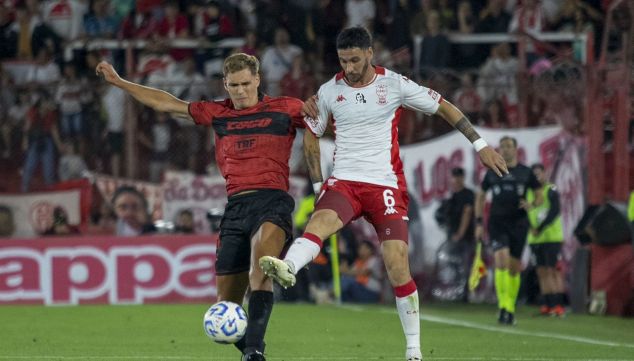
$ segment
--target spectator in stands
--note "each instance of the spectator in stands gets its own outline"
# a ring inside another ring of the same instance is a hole
[[[21,129],[23,126],[27,113],[31,106],[31,95],[27,90],[23,89],[18,91],[17,97],[17,101],[10,106],[6,115],[7,117],[6,121],[2,130],[6,148],[3,154],[3,158],[9,158],[13,149],[13,135],[16,134],[18,139],[22,138]]]
[[[123,153],[124,133],[124,105],[126,100],[126,96],[124,91],[117,87],[112,86],[108,86],[105,91],[102,97],[102,108],[106,114],[107,122],[103,137],[107,139],[108,147],[108,154],[111,174],[115,177],[119,177],[121,173],[121,158]]]
[[[386,48],[384,42],[382,38],[377,36],[373,40],[373,47],[374,55],[373,60],[374,64],[382,66],[389,69],[393,69],[394,62],[390,50]],[[305,98],[299,98],[302,99],[307,99]]]
[[[506,115],[502,101],[494,99],[489,101],[485,107],[479,124],[492,128],[501,128],[506,127],[508,123]]]
[[[468,119],[478,119],[482,104],[482,100],[474,85],[473,76],[470,72],[465,72],[461,78],[461,85],[454,95],[452,102],[467,115]]]
[[[174,0],[169,0],[165,5],[165,15],[158,25],[158,36],[162,39],[166,39],[170,40],[182,38],[187,38],[190,36],[189,29],[189,22],[186,16],[180,12],[178,2]],[[189,49],[172,48],[169,53],[175,61],[180,61],[193,55],[193,51]]]
[[[0,205],[0,238],[7,238],[11,237],[14,233],[16,227],[14,219],[13,212],[9,206],[5,205]]]
[[[38,50],[35,62],[30,68],[26,76],[26,80],[33,89],[44,89],[49,93],[55,94],[55,87],[61,79],[61,73],[58,65],[53,58],[53,54],[50,49],[46,47],[43,47]]]
[[[12,15],[6,5],[4,3],[0,5],[0,59],[10,59],[16,57],[17,37],[17,33],[10,31],[14,23],[13,20]]]
[[[83,19],[88,10],[88,2],[76,0],[52,0],[41,3],[42,10],[43,19],[53,30],[53,31],[65,41],[70,41],[79,38],[83,33]]]
[[[144,195],[134,187],[130,186],[123,186],[115,190],[112,200],[112,205],[117,219],[115,235],[120,236],[137,236],[143,234],[155,232],[155,228],[151,221],[148,209],[148,204]]]
[[[116,18],[112,14],[110,10],[110,5],[108,0],[94,0],[88,13],[84,17],[84,32],[88,37],[95,38],[113,38],[116,33],[118,25]]]
[[[2,158],[9,158],[12,149],[11,134],[15,126],[12,122],[9,113],[10,108],[15,102],[15,89],[12,83],[12,78],[4,70],[0,64],[0,141],[2,152]]]
[[[439,20],[439,15],[437,11],[432,11],[427,14],[426,21],[426,31],[423,35],[423,40],[421,46],[420,61],[418,69],[423,78],[429,78],[435,70],[446,68],[448,64],[450,53],[450,44],[446,35],[441,32]]]
[[[61,144],[57,126],[58,116],[56,112],[56,105],[48,93],[42,92],[39,95],[37,100],[27,113],[24,129],[23,148],[26,153],[23,171],[21,188],[22,192],[28,192],[30,187],[31,180],[39,161],[43,166],[43,173],[44,181],[47,186],[53,184],[55,177],[55,147]]]
[[[453,1],[447,0],[438,0],[436,10],[439,15],[439,22],[441,31],[445,32],[447,31],[454,30],[458,28],[456,12],[455,13]]]
[[[179,211],[176,217],[174,224],[174,232],[184,234],[194,234],[195,232],[194,225],[195,227],[194,221],[194,217],[193,212],[189,209],[184,209]]]
[[[490,57],[486,61],[484,65],[480,68],[478,80],[478,92],[482,95],[485,102],[489,102],[495,99],[502,99],[508,104],[517,104],[518,99],[516,83],[516,79],[519,68],[519,64],[517,59],[511,55],[511,49],[509,43],[501,43],[491,49]]]
[[[242,47],[237,50],[240,52],[258,57],[259,57],[259,53],[257,33],[253,30],[247,30],[244,36],[245,43]]]
[[[15,58],[23,60],[31,60],[34,55],[34,51],[32,41],[35,28],[39,26],[41,22],[39,18],[30,14],[25,4],[22,2],[17,4],[15,11],[15,20],[9,30],[14,34],[9,35],[9,40],[14,40],[16,45],[10,44],[10,48],[15,48]]]
[[[594,30],[594,23],[601,23],[603,20],[603,15],[595,8],[583,1],[573,0],[566,0],[557,14],[552,23],[552,27],[560,31],[565,31],[579,33]]]
[[[347,19],[346,27],[362,26],[372,32],[374,21],[376,14],[376,6],[374,0],[346,0],[345,7],[345,12]]]
[[[138,134],[139,142],[151,150],[151,155],[149,167],[150,177],[150,181],[156,183],[160,182],[163,173],[168,165],[168,154],[170,147],[171,137],[171,126],[169,122],[169,117],[167,113],[150,111],[150,117],[155,117],[156,121],[151,122],[151,138],[142,133]]]
[[[374,244],[369,241],[363,241],[359,244],[357,252],[358,257],[350,267],[347,263],[341,263],[341,285],[342,299],[344,302],[365,303],[375,303],[380,300],[380,296],[382,276],[381,261],[376,257]]]
[[[301,99],[306,99],[315,93],[317,89],[316,81],[311,71],[308,70],[304,59],[304,55],[300,53],[295,56],[292,61],[292,65],[290,70],[280,81],[281,95],[293,97]]]
[[[293,59],[298,55],[302,54],[302,50],[298,47],[289,43],[289,35],[285,28],[278,28],[275,33],[275,38],[274,45],[267,47],[262,55],[261,68],[266,86],[265,93],[271,96],[278,96],[281,94],[280,85],[280,81],[284,75],[290,71]]]
[[[508,31],[512,33],[526,34],[533,38],[538,37],[541,32],[546,29],[546,21],[542,4],[537,0],[523,0],[521,4],[515,10],[509,26]],[[527,66],[529,66],[538,59],[539,55],[538,56],[537,42],[529,39],[526,43],[526,56]]]
[[[54,208],[52,216],[51,226],[42,233],[43,236],[58,236],[77,235],[81,233],[78,227],[74,225],[70,225],[68,222],[68,217],[66,212],[63,208],[58,206]]]
[[[472,68],[480,65],[480,62],[486,57],[486,53],[482,53],[482,46],[474,44],[459,44],[455,46],[454,59],[459,59],[455,63],[455,67],[464,68]],[[457,20],[455,29],[460,34],[466,35],[473,34],[477,25],[477,19],[473,12],[472,6],[470,0],[463,0],[458,3]]]
[[[480,12],[478,25],[475,30],[479,33],[506,33],[508,29],[511,18],[511,15],[504,10],[505,0],[488,0],[485,8]]]
[[[58,177],[60,181],[64,181],[82,178],[88,170],[85,162],[82,157],[78,154],[77,149],[78,148],[77,144],[71,141],[65,141],[61,147],[61,156],[59,160],[58,171]]]
[[[236,35],[235,25],[233,23],[231,19],[223,10],[218,2],[211,0],[206,3],[204,13],[202,13],[202,19],[196,19],[195,33],[206,38],[210,41],[216,42],[225,38]]]
[[[83,143],[83,119],[81,98],[84,91],[82,82],[77,76],[77,72],[74,63],[70,62],[63,65],[64,76],[57,87],[56,100],[60,110],[60,128],[62,138],[75,140]]]
[[[392,51],[398,54],[397,50],[407,50],[408,52],[412,45],[412,40],[410,34],[410,10],[408,6],[407,0],[394,1],[394,8],[392,9],[386,29],[385,42],[385,46]],[[393,60],[396,63],[401,63],[399,58]],[[407,63],[407,67],[411,66],[411,58]],[[383,63],[376,63],[386,67],[388,66]],[[411,53],[407,55],[411,57]]]
[[[140,5],[138,2],[136,8],[127,15],[121,24],[118,36],[121,39],[146,39],[150,38],[157,33],[158,27],[158,22],[153,13],[151,7]]]

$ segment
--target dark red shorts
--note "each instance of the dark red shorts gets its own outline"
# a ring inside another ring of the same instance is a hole
[[[395,188],[361,182],[340,180],[330,177],[324,184],[321,190],[315,210],[326,209],[335,210],[344,225],[362,216],[374,226],[380,241],[391,240],[402,240],[408,243],[407,212],[409,199],[406,191]]]

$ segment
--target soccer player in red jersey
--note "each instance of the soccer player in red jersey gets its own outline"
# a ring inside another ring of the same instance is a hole
[[[403,168],[399,155],[397,128],[402,108],[406,107],[429,114],[438,114],[462,133],[473,145],[483,163],[499,175],[508,171],[502,157],[481,138],[466,117],[454,106],[433,90],[419,85],[405,77],[382,67],[371,65],[373,53],[371,36],[364,27],[352,27],[342,31],[337,38],[337,51],[342,71],[320,87],[318,97],[307,100],[303,108],[306,118],[307,133],[320,137],[331,123],[335,134],[334,164],[332,174],[322,186],[322,176],[319,163],[320,155],[318,144],[304,143],[307,161],[318,199],[314,212],[305,229],[305,233],[294,241],[283,260],[270,256],[261,257],[260,264],[266,274],[282,285],[289,286],[295,283],[295,274],[318,255],[323,241],[353,220],[363,216],[374,226],[381,244],[382,255],[396,299],[396,304],[406,340],[406,361],[421,361],[419,306],[417,288],[411,276],[409,266],[407,217],[408,199]]]
[[[289,185],[289,158],[297,127],[304,127],[301,111],[303,101],[294,98],[264,96],[258,93],[260,82],[258,60],[252,56],[240,53],[229,56],[224,63],[224,84],[230,98],[220,102],[185,102],[164,91],[139,85],[121,78],[110,64],[102,61],[96,68],[97,74],[103,74],[106,81],[126,91],[141,103],[158,111],[192,119],[195,123],[212,127],[215,133],[216,161],[226,182],[228,200],[220,229],[216,265],[218,300],[227,300],[241,305],[248,285],[251,290],[248,309],[249,321],[246,334],[236,345],[243,353],[242,361],[264,360],[264,336],[273,305],[272,282],[256,264],[261,256],[279,256],[286,242],[291,240],[294,199],[287,193]]]

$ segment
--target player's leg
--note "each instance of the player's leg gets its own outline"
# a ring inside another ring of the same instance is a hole
[[[245,339],[244,360],[258,360],[263,359],[264,347],[264,338],[269,319],[272,312],[274,302],[272,281],[267,277],[258,265],[259,258],[265,256],[280,256],[288,235],[285,230],[273,223],[264,221],[252,237],[251,242],[252,247],[251,256],[251,263],[249,275],[249,285],[251,289],[251,293],[249,299],[248,309],[249,321],[246,333],[243,339]]]
[[[420,348],[420,328],[419,299],[416,285],[411,276],[410,272],[408,256],[408,246],[406,242],[402,240],[385,240],[381,245],[383,257],[389,280],[393,288],[396,300],[396,305],[399,316],[406,340],[406,360],[412,361],[417,360],[422,360],[422,354]]]
[[[527,219],[522,219],[514,223],[509,223],[508,234],[510,241],[509,245],[510,261],[507,289],[507,310],[509,313],[505,323],[511,325],[515,324],[514,316],[517,299],[519,293],[521,278],[520,276],[522,267],[521,260],[526,243],[526,239],[529,227]]]
[[[315,210],[306,227],[303,235],[295,239],[283,260],[270,256],[260,257],[259,264],[265,274],[284,287],[289,287],[295,285],[295,274],[301,269],[317,257],[321,249],[323,240],[335,233],[356,216],[360,207],[349,184],[344,181],[337,181],[334,186],[330,186],[326,183],[321,197],[316,205]]]
[[[394,291],[397,309],[406,340],[406,360],[411,361],[422,360],[422,355],[420,347],[420,326],[419,299],[416,285],[411,276],[409,264],[407,214],[408,200],[406,191],[387,187],[375,186],[360,190],[362,204],[365,216],[374,226],[381,244],[382,254],[388,277]]]
[[[498,315],[498,323],[504,323],[508,309],[507,303],[508,285],[508,279],[510,264],[509,238],[505,225],[507,220],[491,218],[488,225],[489,236],[494,253],[494,280],[499,312]]]
[[[540,296],[539,305],[540,307],[539,311],[541,315],[548,315],[550,311],[550,296],[548,296],[549,290],[549,286],[547,280],[546,270],[543,264],[543,255],[542,257],[543,248],[541,244],[531,244],[530,248],[536,263],[536,273],[540,292]]]
[[[565,297],[564,292],[563,276],[557,266],[561,256],[561,242],[544,243],[545,251],[545,257],[544,262],[547,269],[547,275],[549,280],[551,291],[551,301],[553,304],[550,314],[561,317],[565,315],[565,310],[563,306]]]

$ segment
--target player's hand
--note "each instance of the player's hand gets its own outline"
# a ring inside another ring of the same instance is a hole
[[[504,174],[508,174],[508,169],[506,163],[500,154],[495,151],[492,147],[487,146],[479,151],[479,155],[482,162],[486,167],[492,170],[501,178]]]
[[[116,86],[122,79],[115,70],[112,65],[105,61],[101,61],[96,68],[96,74],[103,77],[106,81]]]
[[[318,96],[314,95],[305,100],[303,105],[302,108],[302,115],[305,116],[315,119],[317,119],[317,118],[319,114],[317,104],[317,97]]]

